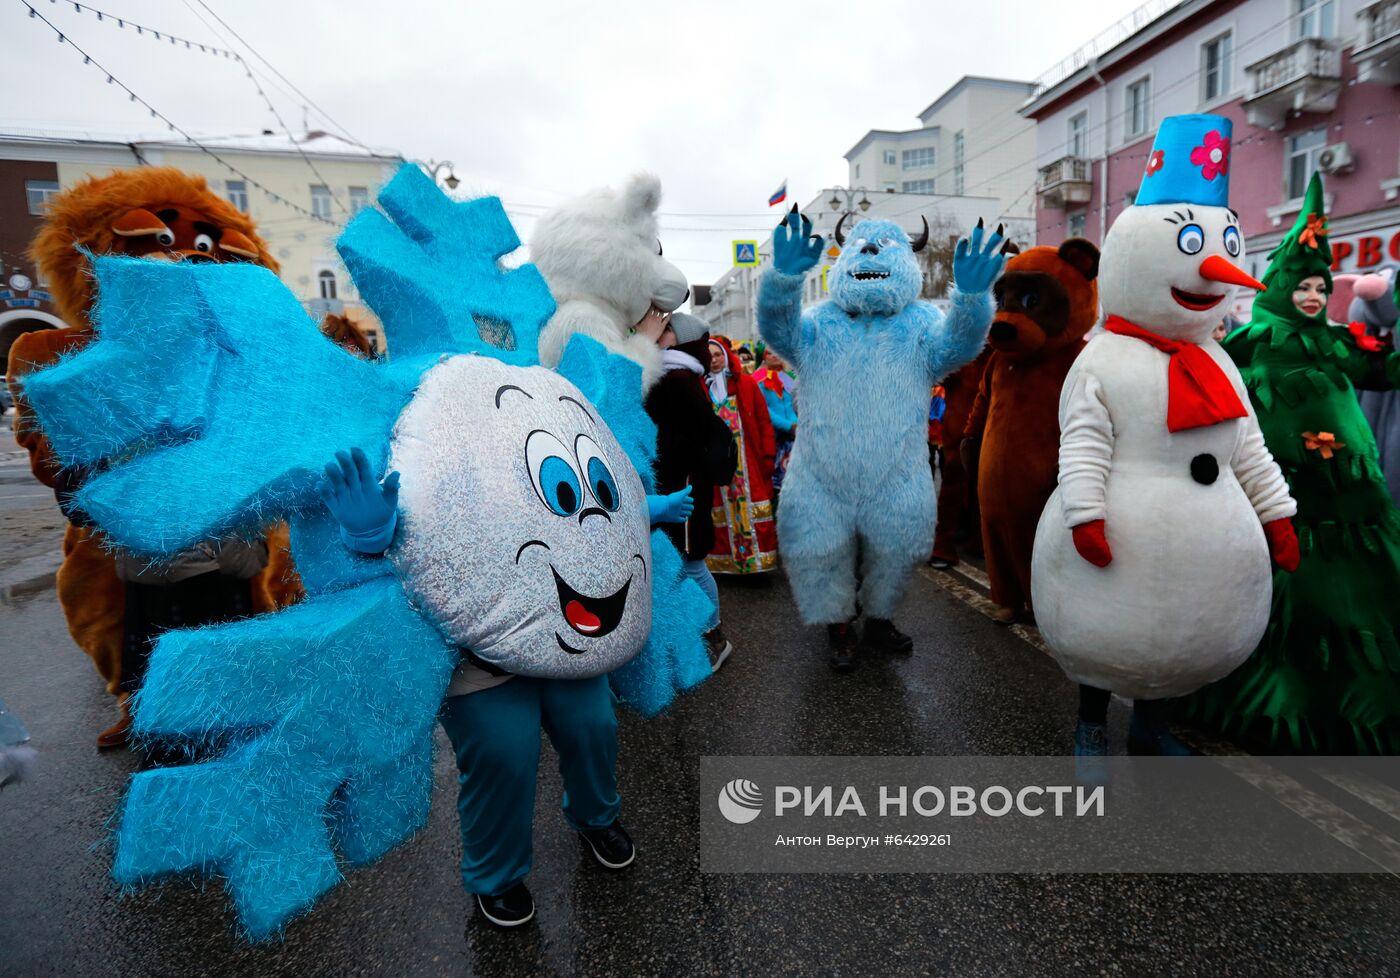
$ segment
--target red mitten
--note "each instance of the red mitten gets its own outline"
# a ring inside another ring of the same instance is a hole
[[[1296,570],[1300,561],[1299,543],[1290,518],[1284,517],[1262,524],[1272,559],[1282,569],[1290,573]]]
[[[1072,538],[1077,551],[1085,560],[1098,567],[1107,567],[1112,561],[1112,553],[1106,538],[1105,522],[1102,518],[1072,527]]]

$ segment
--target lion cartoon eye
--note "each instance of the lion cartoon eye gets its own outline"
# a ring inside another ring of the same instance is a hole
[[[527,438],[525,449],[527,469],[537,495],[551,512],[562,517],[574,516],[580,509],[583,497],[580,477],[573,463],[569,461],[569,451],[557,437],[542,430],[534,430]]]
[[[210,235],[201,233],[194,238],[194,250],[204,253],[212,252],[215,245],[215,241]]]
[[[615,477],[603,456],[601,449],[588,435],[582,434],[576,439],[575,446],[577,459],[580,467],[586,475],[589,489],[600,506],[610,512],[617,512],[621,502],[619,489]]]

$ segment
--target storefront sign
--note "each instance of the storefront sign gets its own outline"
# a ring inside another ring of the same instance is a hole
[[[1400,227],[1393,226],[1377,230],[1360,232],[1332,237],[1333,263],[1331,267],[1333,272],[1367,272],[1383,266],[1400,264]]]

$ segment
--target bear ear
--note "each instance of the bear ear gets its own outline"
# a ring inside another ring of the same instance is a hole
[[[1098,273],[1100,254],[1098,247],[1086,239],[1077,237],[1065,240],[1059,247],[1058,252],[1059,257],[1082,274],[1086,280],[1091,281],[1095,279]]]
[[[657,176],[647,173],[638,173],[629,179],[623,191],[623,203],[627,216],[634,218],[647,218],[655,214],[661,202],[661,183]]]

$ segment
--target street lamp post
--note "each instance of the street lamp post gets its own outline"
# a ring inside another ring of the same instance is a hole
[[[455,190],[460,182],[455,173],[454,164],[450,161],[417,161],[417,163],[436,183],[441,182],[449,190]],[[445,178],[439,176],[443,171],[447,171]]]

